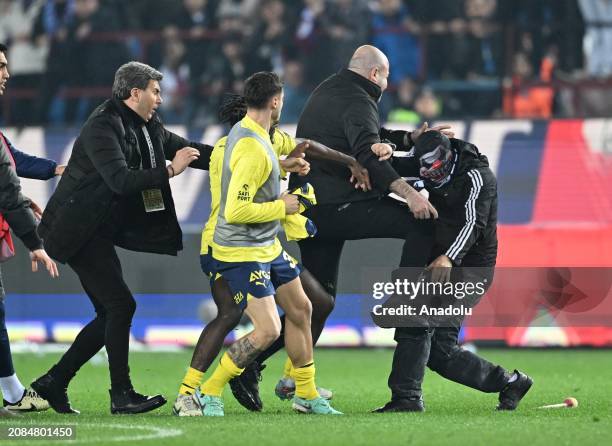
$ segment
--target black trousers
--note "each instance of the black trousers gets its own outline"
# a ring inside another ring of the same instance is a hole
[[[414,397],[419,397],[423,394],[421,389],[426,367],[447,379],[484,392],[500,392],[506,384],[510,375],[505,369],[498,365],[493,364],[475,354],[461,348],[457,343],[460,327],[438,327],[433,329],[415,328],[397,328],[394,337],[397,343],[393,359],[392,371],[387,381],[392,393],[392,399],[398,399]]]
[[[400,266],[424,266],[429,258],[433,239],[433,225],[431,220],[416,220],[407,206],[395,200],[386,197],[381,199],[372,199],[352,203],[314,206],[304,214],[316,224],[318,230],[315,237],[299,241],[302,263],[313,275],[331,296],[336,296],[339,265],[343,247],[346,240],[353,240],[379,238],[390,238],[408,240],[403,246]]]
[[[96,235],[72,258],[68,261],[69,266],[75,271],[96,312],[96,317],[83,328],[72,345],[50,372],[56,379],[67,385],[76,372],[105,345],[108,355],[112,389],[123,389],[131,387],[128,362],[130,329],[132,318],[136,308],[136,302],[123,279],[121,265],[112,238],[104,235]]]
[[[437,326],[433,328],[413,327],[396,328],[394,339],[397,343],[393,358],[392,370],[387,381],[392,393],[392,399],[399,399],[415,397],[421,397],[422,393],[421,389],[426,367],[447,379],[484,392],[501,392],[511,375],[505,369],[486,360],[458,345],[458,338],[463,318],[452,318],[447,321],[449,326]],[[484,280],[490,287],[493,277],[493,267],[469,267],[465,265],[461,272],[464,281],[474,283]],[[483,295],[471,299],[470,306],[475,306]]]

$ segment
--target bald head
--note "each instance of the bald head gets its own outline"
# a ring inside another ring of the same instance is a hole
[[[356,73],[377,84],[384,91],[387,86],[387,78],[389,74],[389,63],[388,59],[382,51],[375,47],[370,45],[363,45],[356,49],[348,65],[348,69]]]

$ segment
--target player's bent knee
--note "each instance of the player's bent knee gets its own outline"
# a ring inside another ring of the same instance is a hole
[[[442,347],[438,346],[437,348],[434,344],[430,350],[430,354],[427,365],[431,370],[440,373],[444,373],[449,363],[454,360],[465,351],[457,346],[453,346],[449,348]]]
[[[313,306],[311,302],[307,299],[305,295],[304,294],[304,299],[301,300],[298,304],[300,313],[301,313],[308,317],[309,321],[311,317],[313,312]]]
[[[136,301],[131,297],[128,299],[123,299],[119,301],[113,303],[109,305],[104,309],[107,317],[111,317],[115,318],[119,317],[123,319],[131,319],[136,311]],[[100,313],[97,314],[100,315]]]
[[[326,318],[331,314],[335,306],[335,300],[333,296],[327,294],[327,299],[322,299],[318,305],[313,305],[313,318],[316,315]]]
[[[435,372],[443,372],[446,366],[447,362],[449,358],[447,356],[440,353],[434,353],[434,351],[430,351],[430,356],[427,363],[427,367],[431,370]]]
[[[216,318],[224,324],[237,325],[240,321],[242,317],[243,312],[240,308],[236,306],[228,307],[219,308],[219,312]]]
[[[280,325],[277,327],[267,327],[264,329],[258,330],[254,333],[259,349],[264,349],[268,347],[273,343],[279,338],[281,333],[281,329]]]
[[[225,314],[223,315],[218,315],[215,319],[219,325],[223,329],[229,333],[233,329],[237,326],[240,321],[240,317],[233,314]]]

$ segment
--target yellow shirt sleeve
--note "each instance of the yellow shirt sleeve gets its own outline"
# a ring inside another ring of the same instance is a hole
[[[230,169],[232,174],[227,194],[225,208],[225,218],[229,224],[245,224],[260,223],[283,219],[285,215],[285,205],[281,199],[270,202],[260,203],[254,203],[253,199],[257,191],[265,182],[272,171],[271,161],[265,150],[255,138],[242,138],[234,147],[230,161]]]
[[[294,138],[287,133],[276,128],[274,136],[274,142],[273,146],[275,151],[279,157],[284,155],[288,155],[296,146],[297,144]]]
[[[294,138],[287,133],[279,129],[275,129],[273,148],[275,152],[279,158],[284,155],[287,155],[296,147],[297,143]],[[281,166],[280,175],[282,179],[286,179],[287,173]]]

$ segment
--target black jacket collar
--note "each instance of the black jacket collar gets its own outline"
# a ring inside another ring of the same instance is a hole
[[[126,105],[123,101],[116,98],[111,99],[113,104],[119,112],[121,116],[123,121],[131,124],[136,128],[142,127],[143,125],[147,124],[140,116]]]
[[[487,157],[479,152],[478,148],[474,145],[465,141],[453,138],[451,138],[451,146],[453,150],[458,153],[458,159],[457,164],[455,167],[454,175],[460,175],[465,173],[470,169],[482,167],[488,167],[489,165]]]
[[[380,87],[376,84],[372,82],[364,77],[348,69],[342,69],[338,74],[340,77],[344,78],[360,87],[371,97],[378,102],[382,95],[382,91]]]

